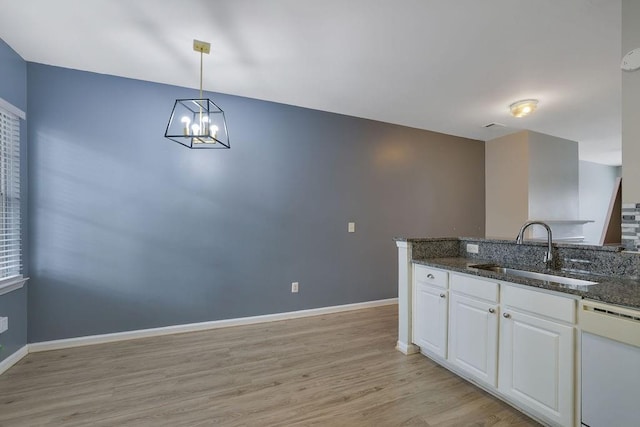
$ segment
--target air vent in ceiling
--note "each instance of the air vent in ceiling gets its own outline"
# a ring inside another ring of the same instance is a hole
[[[495,122],[491,122],[493,123],[489,123],[482,126],[485,128],[493,128],[506,127],[506,125],[499,123]]]

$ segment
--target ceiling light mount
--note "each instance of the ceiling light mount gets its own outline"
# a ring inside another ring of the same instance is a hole
[[[189,99],[176,99],[164,136],[189,148],[197,149],[204,148],[210,149],[221,148],[230,148],[225,116],[223,111],[211,100],[203,97],[202,83],[203,75],[203,54],[210,54],[210,43],[197,40],[193,40],[193,50],[200,53],[200,87],[199,98]]]
[[[194,51],[206,54],[210,54],[210,43],[194,39],[193,42],[193,49]]]
[[[533,113],[536,109],[539,101],[536,99],[525,99],[512,103],[509,107],[511,114],[515,117],[521,118]]]

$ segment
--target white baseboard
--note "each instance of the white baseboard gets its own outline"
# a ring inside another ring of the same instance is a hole
[[[28,344],[28,352],[38,352],[120,341],[166,335],[207,330],[227,327],[260,323],[307,317],[375,307],[387,305],[397,304],[397,298],[326,307],[273,314],[195,323],[139,330],[88,336]]]
[[[409,355],[414,354],[420,352],[420,348],[417,346],[413,344],[409,343],[403,343],[397,340],[396,349],[406,355]]]
[[[18,362],[29,353],[29,349],[28,345],[25,345],[5,359],[0,362],[0,375],[2,374]]]

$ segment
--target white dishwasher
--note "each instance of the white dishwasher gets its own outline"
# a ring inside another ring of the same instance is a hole
[[[581,420],[583,426],[596,427],[640,427],[640,311],[584,300],[580,303],[579,325],[582,331],[581,358],[581,389],[582,393],[581,408]]]

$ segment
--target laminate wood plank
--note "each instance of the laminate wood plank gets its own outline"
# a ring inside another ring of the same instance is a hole
[[[533,426],[538,424],[521,413],[420,355],[405,356],[394,349],[397,332],[397,305],[276,322],[149,338],[30,354],[0,377],[0,426],[156,426],[161,425],[212,426],[460,426]]]

